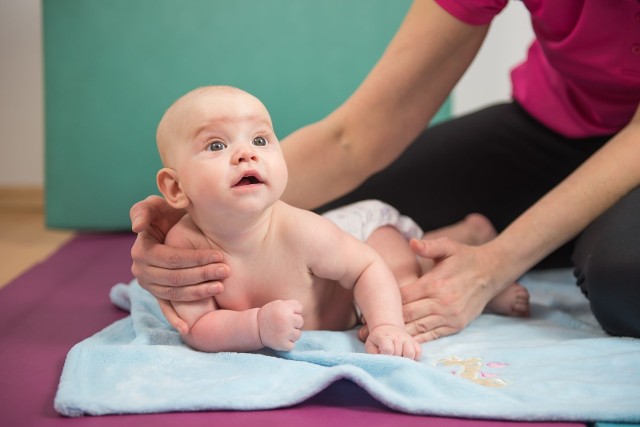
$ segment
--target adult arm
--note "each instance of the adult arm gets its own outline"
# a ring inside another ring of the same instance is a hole
[[[306,254],[310,270],[315,276],[336,281],[345,288],[353,291],[355,302],[362,312],[367,321],[367,325],[370,332],[366,339],[365,348],[368,353],[401,356],[416,360],[421,358],[421,347],[405,330],[401,307],[401,299],[398,285],[393,274],[382,258],[374,249],[342,230],[336,225],[326,219],[311,213],[305,213],[303,222],[296,228],[308,227],[310,232],[295,243],[298,250]]]
[[[323,120],[298,130],[283,140],[283,147],[289,170],[289,183],[283,197],[285,201],[302,208],[314,208],[349,192],[373,174],[389,165],[400,155],[427,125],[475,56],[487,32],[488,25],[476,26],[466,24],[453,17],[432,0],[416,0],[410,8],[402,24],[381,58],[361,85],[346,102]]]
[[[481,246],[473,247],[462,245],[448,239],[419,242],[414,240],[411,244],[418,255],[433,259],[436,263],[435,267],[416,282],[401,289],[408,330],[422,342],[460,331],[480,313],[488,301],[548,254],[575,236],[607,209],[640,184],[640,106],[630,123],[581,166],[519,217],[495,239]]]

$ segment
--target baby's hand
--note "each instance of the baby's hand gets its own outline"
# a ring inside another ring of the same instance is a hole
[[[379,354],[400,356],[415,360],[419,360],[421,356],[421,348],[418,342],[410,335],[406,332],[404,328],[392,325],[380,325],[371,330],[366,340],[365,347],[367,353],[374,354]]]
[[[301,337],[301,329],[304,323],[302,315],[302,306],[297,300],[277,300],[266,304],[259,310],[257,316],[260,338],[264,346],[277,350],[289,351],[294,348],[294,343]]]

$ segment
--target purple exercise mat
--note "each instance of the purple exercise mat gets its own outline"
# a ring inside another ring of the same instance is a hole
[[[53,401],[66,354],[73,345],[127,315],[112,305],[109,299],[109,290],[115,283],[131,281],[130,249],[135,237],[130,234],[95,234],[75,237],[45,261],[33,267],[0,291],[0,425],[13,427],[26,426],[102,426],[119,427],[149,425],[156,427],[179,425],[183,427],[221,425],[300,426],[383,426],[508,427],[512,426],[541,427],[584,427],[579,423],[530,423],[416,416],[391,411],[353,383],[343,380],[303,403],[289,408],[267,411],[235,412],[228,411],[176,413],[90,417],[71,419],[60,416],[53,410]]]

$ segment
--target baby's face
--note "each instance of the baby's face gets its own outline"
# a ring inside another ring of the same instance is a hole
[[[172,155],[175,162],[173,166],[178,174],[182,188],[190,200],[192,208],[205,212],[213,212],[225,209],[231,213],[240,211],[259,212],[277,201],[286,187],[287,170],[281,148],[273,129],[268,111],[258,99],[242,91],[230,88],[206,88],[188,100],[177,115],[173,132],[176,138],[172,142]]]

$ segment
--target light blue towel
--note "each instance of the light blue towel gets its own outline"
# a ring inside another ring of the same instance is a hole
[[[112,302],[131,311],[130,315],[73,347],[66,360],[55,402],[55,409],[67,416],[206,410],[249,410],[285,407],[301,402],[340,379],[350,379],[390,408],[407,413],[494,419],[635,422],[640,421],[640,340],[608,337],[598,326],[568,270],[530,273],[522,282],[532,293],[532,317],[524,320],[483,314],[461,333],[423,345],[423,360],[416,362],[396,357],[368,355],[354,332],[305,331],[292,352],[219,353],[210,354],[194,351],[182,344],[179,335],[165,321],[155,300],[136,283],[115,285],[111,294]]]

